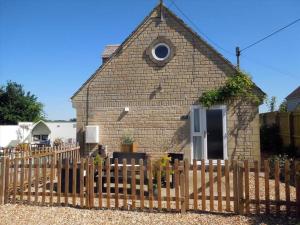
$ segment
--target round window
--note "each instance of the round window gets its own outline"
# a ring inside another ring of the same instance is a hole
[[[155,59],[159,61],[162,61],[168,58],[170,54],[170,48],[167,44],[163,43],[159,43],[155,45],[152,49],[152,54]]]

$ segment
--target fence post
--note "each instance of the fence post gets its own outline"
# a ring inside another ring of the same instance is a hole
[[[5,176],[4,183],[4,204],[7,204],[8,203],[9,195],[9,181],[10,181],[9,179],[10,161],[9,157],[6,157],[5,161],[5,165],[4,178]]]
[[[234,202],[234,212],[237,213],[238,213],[239,205],[238,207],[239,202],[239,198],[238,193],[239,195],[238,188],[238,167],[237,162],[235,159],[232,163],[233,169],[233,186]]]
[[[238,197],[239,204],[238,202],[239,210],[239,214],[242,215],[244,214],[244,191],[243,184],[244,186],[243,178],[244,176],[243,171],[243,167],[240,165],[238,165],[238,178],[237,176],[238,183],[237,181],[238,187],[238,195],[239,199]]]
[[[5,177],[5,157],[2,157],[1,160],[1,166],[0,173],[1,171],[0,178],[0,204],[1,206],[4,202],[4,193]]]
[[[297,216],[300,217],[300,161],[297,161],[295,165],[295,176],[296,192],[296,198],[297,212]]]
[[[181,213],[185,213],[186,211],[185,192],[185,177],[184,168],[182,172],[181,170],[180,177],[180,192],[181,208]]]

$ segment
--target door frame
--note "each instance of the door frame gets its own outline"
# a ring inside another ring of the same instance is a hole
[[[191,163],[193,163],[193,155],[194,151],[193,146],[193,136],[202,136],[203,138],[202,144],[203,150],[203,154],[205,162],[208,163],[209,161],[207,158],[207,129],[206,114],[206,110],[209,109],[221,109],[222,111],[222,116],[223,144],[223,159],[221,159],[221,160],[223,164],[224,160],[228,159],[227,142],[227,109],[226,105],[215,105],[209,108],[201,106],[202,105],[192,105],[191,107],[190,122],[191,120],[190,132],[190,136],[191,156]],[[200,132],[195,133],[194,130],[194,109],[196,109],[197,108],[201,109],[200,110]],[[200,162],[198,159],[197,164],[201,164],[201,160]],[[214,164],[218,160],[213,160]]]

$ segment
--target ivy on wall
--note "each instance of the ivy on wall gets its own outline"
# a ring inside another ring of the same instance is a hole
[[[264,101],[265,95],[255,90],[255,85],[251,79],[250,76],[240,71],[238,71],[236,75],[232,76],[226,81],[225,85],[216,89],[207,91],[203,93],[199,100],[200,104],[206,107],[210,107],[216,104],[226,102],[238,97],[243,98],[249,100],[254,103],[259,105]]]

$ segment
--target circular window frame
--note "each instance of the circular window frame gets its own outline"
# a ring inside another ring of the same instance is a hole
[[[152,49],[152,55],[156,60],[161,61],[166,60],[170,55],[171,50],[169,46],[169,44],[168,46],[165,42],[161,42],[159,43],[158,43],[155,45],[154,46]],[[156,51],[157,48],[161,46],[166,47],[167,49],[167,53],[165,57],[161,58],[157,56]]]
[[[146,53],[152,62],[156,64],[158,66],[163,66],[165,65],[175,56],[176,50],[175,46],[174,46],[170,40],[162,36],[160,36],[152,42],[149,46],[146,51]],[[166,57],[162,58],[157,57],[155,53],[155,49],[162,45],[168,48],[168,53]]]

